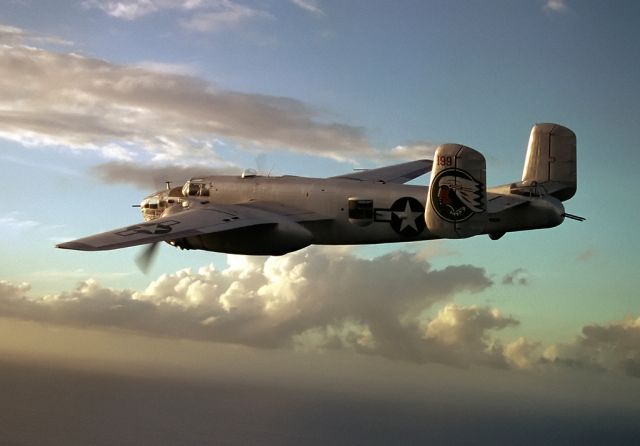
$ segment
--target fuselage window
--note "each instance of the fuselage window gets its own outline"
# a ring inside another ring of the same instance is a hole
[[[373,200],[369,199],[349,198],[348,203],[348,218],[351,223],[361,226],[365,226],[373,222],[373,217],[374,211],[373,204]]]

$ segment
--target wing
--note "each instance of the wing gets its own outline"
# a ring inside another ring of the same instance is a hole
[[[365,181],[402,184],[431,171],[433,160],[418,160],[384,167],[345,174],[329,178],[339,178],[360,181]]]
[[[194,236],[227,231],[240,228],[273,225],[286,221],[305,221],[327,219],[322,216],[302,210],[295,209],[268,203],[257,203],[252,203],[225,205],[207,205],[150,221],[109,231],[99,234],[56,245],[57,248],[90,251],[115,249]]]

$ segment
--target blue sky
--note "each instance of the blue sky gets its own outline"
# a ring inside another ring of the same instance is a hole
[[[213,299],[221,305],[245,305],[249,298],[276,305],[301,299],[296,293],[313,293],[301,283],[327,280],[321,274],[348,268],[370,275],[383,266],[411,269],[424,288],[424,301],[408,283],[397,283],[398,296],[414,305],[411,317],[395,306],[398,321],[413,320],[427,335],[444,342],[420,352],[417,361],[452,366],[505,367],[513,373],[547,374],[550,360],[567,371],[599,369],[628,380],[628,389],[637,389],[640,372],[640,310],[636,228],[640,214],[632,199],[640,158],[636,133],[640,125],[639,8],[635,2],[548,0],[470,2],[430,1],[369,1],[111,0],[62,1],[12,0],[0,5],[0,167],[5,203],[0,213],[2,253],[0,264],[1,323],[10,326],[32,320],[68,331],[83,327],[100,333],[121,328],[145,336],[166,338],[166,349],[183,337],[214,344],[221,342],[264,348],[260,340],[238,335],[243,318],[229,321],[229,332],[214,332],[210,338],[198,331],[162,330],[132,316],[128,324],[100,312],[98,303],[146,301],[158,307],[180,303],[174,322]],[[458,142],[482,151],[488,159],[487,178],[491,185],[520,179],[529,130],[535,122],[556,122],[571,128],[578,137],[578,194],[566,204],[567,211],[588,218],[584,223],[569,221],[554,229],[507,235],[497,242],[485,238],[329,250],[315,248],[279,259],[228,257],[222,254],[179,251],[164,245],[148,277],[139,272],[134,265],[135,249],[94,253],[54,250],[54,243],[138,222],[139,211],[131,206],[169,180],[180,181],[190,172],[237,172],[248,166],[274,173],[321,177],[428,156],[440,142]],[[319,318],[278,340],[275,332],[258,332],[270,347],[292,351],[340,350],[394,359],[382,345],[387,341],[356,304],[366,305],[357,296],[315,296],[336,319]],[[427,280],[451,270],[460,275],[460,286],[435,293]],[[68,303],[83,297],[97,303],[89,312]],[[358,285],[369,279],[346,273],[334,280]],[[1,351],[31,351],[6,339]],[[338,297],[354,305],[338,312]],[[19,329],[41,334],[36,327],[26,324]],[[487,352],[498,345],[500,361]],[[446,321],[458,323],[458,333]]]

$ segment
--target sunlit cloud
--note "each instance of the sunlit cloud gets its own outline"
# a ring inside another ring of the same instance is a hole
[[[0,316],[75,326],[121,328],[149,334],[237,344],[267,349],[280,348],[354,350],[360,353],[416,362],[440,362],[464,366],[474,363],[504,366],[499,347],[494,346],[490,332],[517,323],[513,318],[501,315],[497,310],[483,307],[446,306],[433,321],[425,314],[437,303],[446,302],[461,292],[479,292],[492,285],[483,269],[468,265],[450,266],[443,269],[434,269],[411,254],[400,251],[368,260],[356,257],[346,250],[315,247],[280,257],[228,256],[228,266],[220,271],[209,265],[195,272],[188,269],[160,276],[141,291],[104,288],[92,279],[82,281],[74,290],[41,296],[22,295],[17,299],[15,287],[9,287],[6,296],[0,296]]]
[[[122,161],[133,160],[137,153],[144,153],[158,161],[188,163],[216,159],[215,142],[222,139],[244,149],[286,150],[343,160],[374,153],[365,139],[363,129],[345,124],[328,122],[321,112],[306,104],[291,98],[245,93],[221,89],[197,77],[110,63],[102,60],[70,53],[62,54],[31,47],[4,45],[0,49],[0,136],[28,146],[55,146],[100,151],[105,157]]]
[[[410,252],[398,251],[370,259],[357,258],[351,250],[313,247],[283,257],[228,256],[228,266],[220,270],[211,265],[196,270],[186,269],[158,277],[141,290],[104,288],[95,279],[82,279],[74,290],[44,295],[32,295],[29,284],[0,281],[0,316],[76,327],[124,329],[142,334],[242,345],[261,349],[340,350],[418,363],[439,363],[460,367],[477,366],[545,371],[556,367],[592,370],[608,370],[640,378],[640,318],[628,317],[622,321],[585,326],[575,340],[544,345],[538,341],[520,337],[510,342],[501,341],[496,332],[521,325],[518,319],[491,306],[463,305],[452,302],[458,294],[481,292],[493,285],[483,269],[468,264],[436,269]],[[73,271],[69,276],[81,278],[81,271]]]
[[[438,145],[434,143],[425,141],[418,141],[403,145],[398,145],[381,154],[381,157],[387,160],[405,160],[428,159],[433,159]]]

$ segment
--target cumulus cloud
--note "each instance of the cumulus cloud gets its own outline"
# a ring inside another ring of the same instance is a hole
[[[544,351],[543,359],[552,363],[565,366],[592,369],[614,369],[633,377],[640,377],[640,317],[635,319],[630,316],[621,321],[617,321],[604,325],[594,324],[583,327],[581,335],[571,342],[554,344],[550,346]]]
[[[210,265],[195,271],[187,269],[158,277],[143,290],[109,289],[90,279],[80,282],[75,289],[54,294],[33,296],[27,283],[15,284],[0,280],[0,316],[72,326],[123,329],[160,336],[237,344],[266,349],[344,350],[419,363],[435,362],[463,367],[478,365],[499,368],[544,370],[553,367],[615,371],[640,378],[640,316],[610,323],[586,325],[574,340],[547,345],[521,337],[506,344],[497,338],[497,331],[519,326],[519,319],[488,306],[462,305],[451,302],[457,294],[480,292],[492,285],[483,269],[468,265],[459,265],[436,269],[409,252],[400,251],[371,259],[359,258],[343,248],[312,247],[281,257],[228,256],[228,266],[220,271]]]
[[[439,311],[437,317],[428,323],[425,330],[425,338],[434,352],[441,358],[442,362],[481,363],[504,368],[506,364],[502,345],[492,340],[489,336],[489,331],[519,325],[518,321],[510,316],[504,316],[498,309],[487,307],[481,307],[474,305],[466,307],[455,304],[449,304]]]
[[[157,160],[194,159],[210,159],[215,156],[213,145],[219,140],[233,141],[239,147],[285,149],[337,159],[343,159],[372,153],[361,129],[344,124],[323,122],[321,113],[308,105],[291,98],[245,93],[220,89],[197,77],[116,64],[76,54],[64,54],[18,45],[0,45],[0,136],[29,145],[57,145],[79,149],[104,150],[105,156],[132,158],[139,152],[147,153]]]
[[[259,257],[229,256],[229,266],[220,271],[211,266],[160,276],[141,291],[107,289],[92,280],[83,281],[75,290],[44,296],[31,296],[24,290],[6,283],[0,295],[0,316],[79,326],[114,327],[160,335],[240,344],[263,348],[341,349],[417,362],[435,361],[463,366],[478,363],[503,366],[502,349],[491,339],[490,332],[518,323],[492,308],[446,305],[432,321],[427,314],[435,304],[445,302],[460,292],[480,292],[492,284],[482,269],[467,265],[451,266],[437,270],[409,253],[397,252],[369,260],[356,257],[342,250],[313,247],[287,256],[263,258]]]

